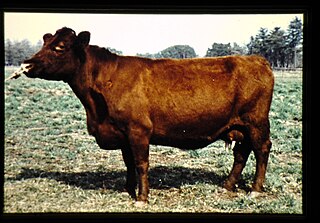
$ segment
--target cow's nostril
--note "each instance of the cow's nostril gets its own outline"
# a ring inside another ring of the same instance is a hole
[[[26,64],[25,68],[27,69],[31,69],[33,66],[33,64]]]

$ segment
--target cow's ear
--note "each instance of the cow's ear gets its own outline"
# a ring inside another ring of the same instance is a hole
[[[48,33],[43,36],[43,41],[46,42],[52,37],[52,34]]]
[[[77,37],[76,42],[77,46],[83,49],[84,48],[89,44],[90,38],[90,32],[86,31],[82,31],[84,32],[80,32]]]

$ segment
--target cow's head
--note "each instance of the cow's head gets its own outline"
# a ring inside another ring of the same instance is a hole
[[[48,33],[43,36],[44,43],[40,51],[30,58],[24,61],[25,70],[24,73],[27,76],[33,78],[40,78],[50,80],[59,80],[68,81],[80,66],[85,59],[85,51],[90,39],[90,33],[86,31],[78,33],[78,37],[72,29],[64,27],[65,28],[60,29],[53,35]]]

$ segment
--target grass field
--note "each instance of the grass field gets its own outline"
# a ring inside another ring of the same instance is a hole
[[[227,151],[224,146],[224,142],[220,141],[196,151],[183,151],[175,148],[159,146],[150,146],[150,170],[149,174],[150,186],[149,205],[142,207],[136,207],[133,201],[123,189],[126,173],[120,150],[108,151],[100,149],[93,138],[87,134],[85,112],[80,102],[67,85],[62,82],[53,82],[23,77],[19,79],[5,82],[5,124],[4,213],[49,212],[191,212],[201,213],[205,212],[224,213],[272,213],[303,214],[302,203],[302,78],[285,78],[283,74],[276,79],[273,101],[270,115],[272,140],[273,144],[266,176],[265,191],[256,197],[248,196],[248,189],[252,182],[255,168],[255,159],[251,153],[236,192],[226,192],[221,185],[231,169],[233,161],[232,151]],[[6,70],[7,77],[11,70]]]

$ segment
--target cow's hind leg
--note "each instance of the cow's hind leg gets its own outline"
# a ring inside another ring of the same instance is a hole
[[[253,149],[256,160],[256,171],[253,184],[252,187],[252,191],[262,192],[263,188],[263,184],[265,180],[265,176],[267,167],[268,160],[271,147],[272,144],[269,138],[269,137],[265,139],[264,135],[260,136],[257,140],[253,142]]]
[[[260,124],[258,125],[252,125],[250,128],[250,137],[252,145],[252,147],[256,160],[256,170],[254,180],[252,187],[252,191],[262,192],[263,188],[263,184],[265,180],[265,176],[267,167],[268,159],[272,143],[271,144],[270,137],[270,132],[269,121],[267,120],[263,122],[258,123]]]
[[[232,169],[228,177],[224,183],[223,187],[230,191],[232,191],[235,189],[235,185],[238,181],[240,177],[242,171],[246,164],[246,162],[251,151],[251,146],[248,140],[246,139],[242,142],[237,142],[233,150],[234,157],[234,161]]]
[[[265,176],[267,167],[268,159],[271,146],[271,142],[269,139],[265,141],[260,148],[261,149],[255,149],[254,152],[256,160],[256,171],[254,181],[252,186],[252,190],[254,191],[261,192],[263,189],[263,184],[265,180]]]

